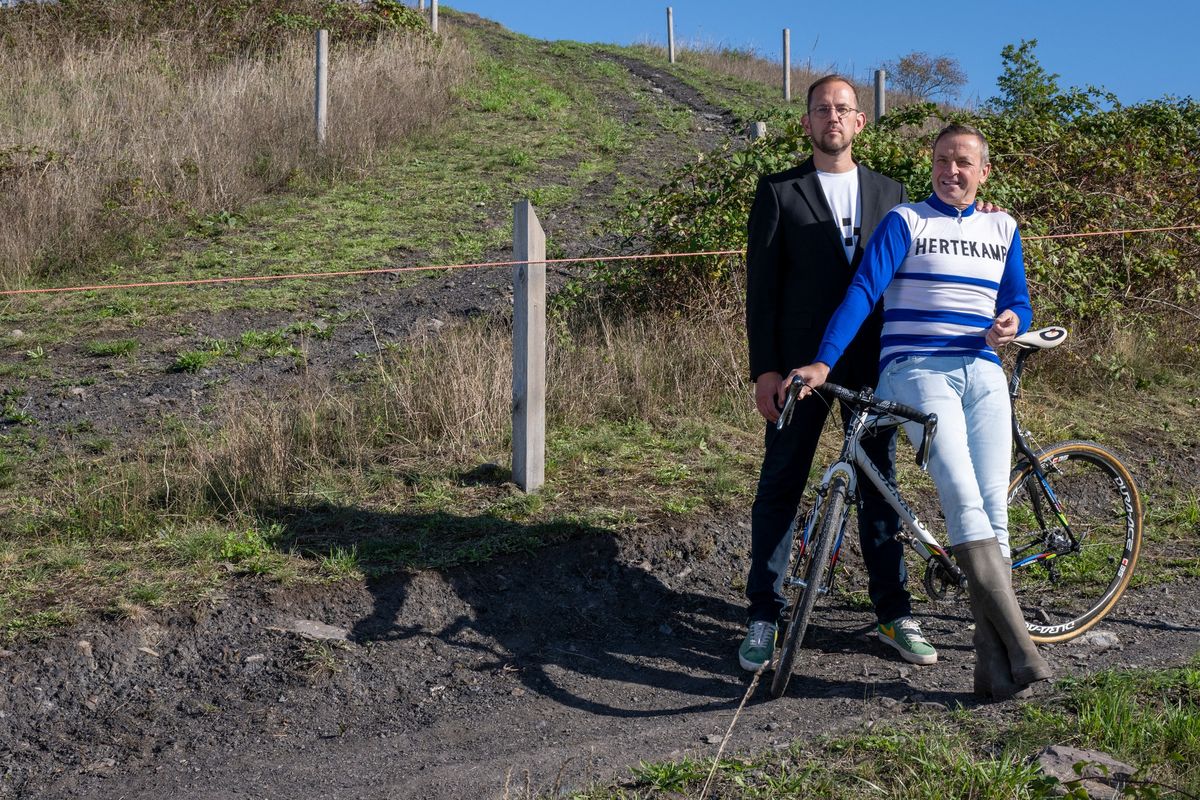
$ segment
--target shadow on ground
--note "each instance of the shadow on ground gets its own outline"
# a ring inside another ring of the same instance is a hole
[[[328,505],[271,509],[262,515],[284,527],[283,548],[323,554],[337,548],[356,553],[365,572],[372,607],[351,626],[351,639],[359,644],[435,639],[451,657],[478,672],[513,674],[526,690],[593,714],[638,718],[733,707],[740,701],[746,685],[731,659],[743,609],[698,590],[697,573],[705,570],[694,554],[711,548],[711,531],[680,532],[677,537],[645,536],[634,552],[607,530],[577,523],[521,524],[490,516],[391,513]]]

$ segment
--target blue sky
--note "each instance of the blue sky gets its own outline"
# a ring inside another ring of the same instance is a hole
[[[676,40],[752,48],[768,58],[780,59],[782,28],[791,29],[792,64],[834,68],[862,79],[882,62],[915,50],[957,58],[970,79],[959,100],[982,102],[996,93],[995,80],[1001,69],[1000,51],[1005,44],[1036,37],[1038,58],[1046,69],[1060,75],[1060,86],[1098,85],[1114,93],[1125,105],[1171,95],[1200,99],[1200,3],[1122,0],[1013,2],[898,3],[867,0],[846,7],[827,2],[818,5],[839,10],[816,21],[813,2],[773,0],[671,0],[662,3],[639,0],[460,0],[443,4],[490,18],[515,31],[539,38],[627,44],[649,41],[665,43],[667,4],[674,8]]]

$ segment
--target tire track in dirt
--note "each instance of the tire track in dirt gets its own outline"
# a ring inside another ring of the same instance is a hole
[[[633,57],[616,53],[605,53],[601,56],[622,66],[631,74],[648,83],[652,92],[660,94],[671,101],[688,108],[720,128],[722,137],[744,133],[739,131],[732,111],[714,105],[707,100],[699,90],[679,78],[648,63]],[[719,142],[713,141],[710,146],[714,146]]]

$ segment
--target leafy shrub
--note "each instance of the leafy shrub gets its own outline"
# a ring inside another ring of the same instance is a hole
[[[241,531],[228,531],[221,544],[220,557],[235,564],[256,559],[269,552],[270,546],[260,531],[252,528]]]
[[[976,125],[988,135],[994,167],[981,195],[1010,210],[1020,220],[1024,237],[1200,224],[1200,103],[1169,98],[1126,107],[1096,89],[1060,91],[1055,76],[1041,68],[1033,52],[1036,41],[1004,48],[1005,71],[998,82],[1002,93],[980,112],[948,112],[928,103],[904,107],[863,131],[855,142],[855,157],[863,164],[903,182],[914,199],[929,194],[931,134],[950,120]],[[1030,240],[1025,244],[1027,269],[1039,318],[1078,324],[1193,304],[1200,296],[1200,230],[1136,235]],[[653,252],[690,252],[745,248],[747,219],[758,176],[792,167],[808,156],[810,149],[797,109],[776,113],[767,124],[774,135],[740,146],[733,142],[677,172],[658,190],[630,208],[624,230],[635,247]],[[640,305],[667,305],[698,292],[736,288],[744,261],[740,257],[672,259],[604,270],[600,279],[610,296]]]

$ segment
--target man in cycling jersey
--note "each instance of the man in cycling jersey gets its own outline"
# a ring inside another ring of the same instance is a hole
[[[830,321],[813,362],[788,374],[805,382],[801,398],[825,382],[882,296],[884,309],[878,395],[938,415],[938,433],[930,450],[929,471],[937,489],[954,557],[967,576],[975,630],[975,692],[998,700],[1027,693],[1030,684],[1050,677],[1051,670],[1032,642],[1012,589],[1006,494],[1011,454],[1010,405],[1007,383],[996,349],[1029,328],[1032,318],[1019,233],[1014,219],[1006,213],[978,214],[974,206],[977,193],[991,171],[987,140],[977,128],[958,124],[945,127],[935,140],[933,151],[933,193],[922,202],[901,204],[886,215],[869,242],[850,288]],[[919,442],[922,432],[917,423],[905,423],[911,440]]]

